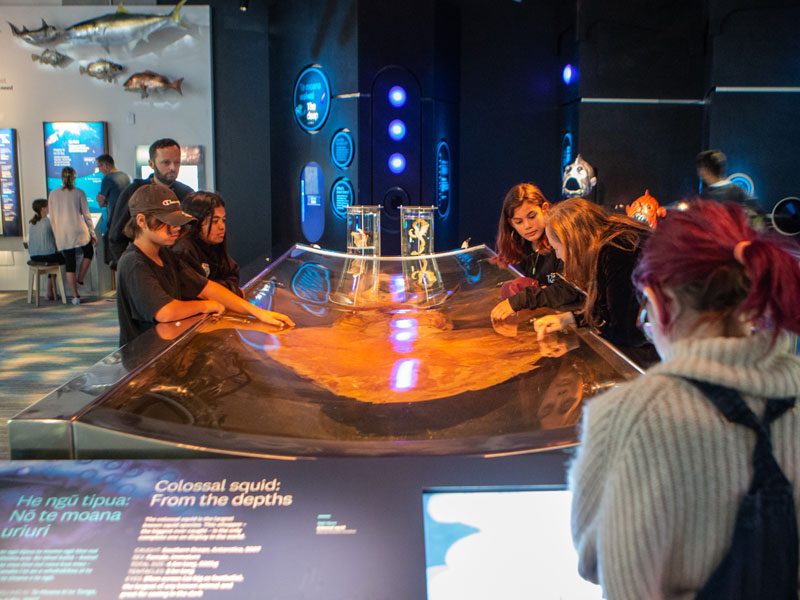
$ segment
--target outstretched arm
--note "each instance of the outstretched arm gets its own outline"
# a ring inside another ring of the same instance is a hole
[[[263,322],[269,324],[284,327],[289,327],[294,326],[294,322],[287,316],[276,312],[263,310],[240,297],[218,283],[209,280],[199,295],[202,299],[215,301],[232,311],[250,315]]]

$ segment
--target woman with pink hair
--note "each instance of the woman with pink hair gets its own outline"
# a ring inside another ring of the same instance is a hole
[[[697,201],[684,212],[672,212],[659,225],[645,245],[632,279],[644,298],[639,320],[643,331],[651,336],[663,362],[647,370],[643,376],[593,399],[585,410],[581,445],[568,477],[573,494],[572,531],[582,577],[601,584],[607,598],[798,598],[798,524],[796,507],[800,501],[800,412],[793,409],[800,394],[800,363],[792,333],[800,334],[800,270],[797,245],[753,230],[739,205]]]

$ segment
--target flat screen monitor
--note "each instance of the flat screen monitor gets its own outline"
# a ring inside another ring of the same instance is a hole
[[[462,491],[427,492],[423,493],[425,547],[428,600],[467,600],[488,598],[554,600],[602,600],[601,588],[582,579],[577,572],[578,558],[571,541],[570,528],[570,492],[563,489],[537,489],[531,490]]]
[[[181,146],[181,165],[177,180],[196,191],[205,189],[204,151],[202,146]],[[149,146],[140,145],[136,147],[136,162],[137,176],[141,179],[145,179],[151,175],[153,171],[149,164]]]
[[[47,184],[47,193],[62,186],[61,172],[64,167],[72,167],[76,172],[75,186],[85,193],[88,201],[90,212],[105,212],[97,203],[96,198],[101,186],[103,174],[96,169],[96,158],[107,152],[107,126],[105,122],[43,122],[44,133],[45,161]]]
[[[21,236],[22,234],[17,144],[16,130],[9,128],[0,128],[0,235],[7,236]]]

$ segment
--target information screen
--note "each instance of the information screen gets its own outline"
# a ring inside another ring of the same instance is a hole
[[[47,182],[47,193],[62,186],[61,172],[64,167],[72,167],[76,172],[75,186],[85,192],[91,212],[103,212],[95,199],[100,190],[103,174],[96,169],[96,158],[107,152],[107,128],[105,122],[44,122],[45,163]]]
[[[439,492],[423,494],[428,600],[475,600],[488,598],[556,600],[566,598],[573,600],[602,600],[601,588],[583,580],[577,571],[578,557],[571,543],[570,526],[570,492],[563,490],[527,490],[523,491]]]
[[[21,216],[16,139],[16,130],[8,128],[0,128],[0,196],[2,200],[0,204],[0,235],[9,236],[22,236]]]

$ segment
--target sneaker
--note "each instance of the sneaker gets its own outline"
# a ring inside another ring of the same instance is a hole
[[[81,301],[80,297],[73,297],[72,302],[73,305],[79,305]]]

